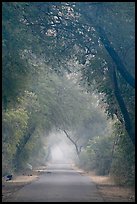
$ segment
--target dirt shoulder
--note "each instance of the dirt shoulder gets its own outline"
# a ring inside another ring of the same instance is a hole
[[[88,175],[94,183],[95,183],[100,194],[104,200],[104,202],[135,202],[135,189],[127,187],[124,187],[116,185],[112,179],[108,176],[99,176],[95,174],[96,173],[92,171],[88,172],[83,170],[76,167],[73,168],[76,168],[79,173],[83,175]]]
[[[108,176],[98,176],[93,172],[89,172],[86,174],[88,174],[94,183],[96,183],[98,189],[100,193],[104,199],[105,202],[135,202],[135,190],[132,188],[119,186],[115,184],[113,180]]]
[[[39,169],[37,169],[30,171],[21,172],[17,174],[13,175],[13,179],[9,181],[6,181],[3,177],[2,182],[2,202],[8,202],[14,193],[22,188],[26,185],[30,184],[33,180],[34,181],[40,177],[38,176],[42,173],[41,169],[42,170],[46,169],[46,167],[41,167],[39,171]]]

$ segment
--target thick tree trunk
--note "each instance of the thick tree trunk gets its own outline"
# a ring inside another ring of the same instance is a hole
[[[92,27],[93,25],[96,31],[97,31],[99,36],[101,40],[101,41],[108,52],[108,54],[109,54],[116,65],[117,70],[119,71],[122,76],[126,81],[129,84],[134,88],[135,88],[135,80],[132,76],[127,70],[125,66],[117,53],[112,46],[107,36],[107,34],[106,34],[104,29],[95,22],[97,21],[93,21],[92,17],[90,17],[87,13],[86,14],[84,10],[82,13],[85,16],[86,20],[90,23],[88,24],[92,24]]]
[[[92,18],[90,18],[85,12],[84,14],[89,23],[93,23],[94,26],[101,40],[101,41],[106,49],[108,53],[112,59],[116,66],[116,69],[120,72],[121,76],[125,79],[128,84],[130,84],[134,89],[135,87],[135,80],[127,70],[119,56],[112,46],[108,38],[106,32],[105,34],[105,30],[94,22],[93,22]],[[127,110],[126,106],[122,97],[118,86],[117,81],[115,70],[114,70],[113,74],[114,90],[115,96],[117,100],[124,120],[125,128],[127,132],[133,143],[134,145],[135,143],[135,134],[132,126],[132,122],[130,119],[129,114]]]
[[[122,114],[124,119],[125,127],[126,130],[129,136],[133,143],[134,145],[135,143],[135,135],[133,129],[131,120],[125,104],[122,96],[121,95],[118,85],[117,80],[115,69],[113,69],[113,75],[114,89],[114,93],[120,108]]]
[[[36,127],[32,127],[29,131],[29,133],[24,136],[23,139],[20,144],[17,148],[16,154],[15,157],[14,162],[16,165],[16,169],[18,169],[20,164],[20,158],[21,160],[20,156],[22,152],[25,147],[25,146],[29,140],[31,136],[32,136],[35,131]]]
[[[117,69],[129,85],[130,84],[134,89],[135,87],[135,81],[134,79],[126,69],[120,58],[117,53],[111,45],[104,30],[101,27],[97,26],[96,28],[98,32],[102,42],[112,59],[115,64]],[[121,95],[120,89],[119,89],[117,81],[116,72],[114,68],[113,70],[113,75],[114,89],[114,93],[119,105],[124,121],[125,124],[125,128],[127,132],[133,143],[134,145],[135,143],[135,136],[132,125],[132,121],[131,120],[125,104],[122,96]]]
[[[97,32],[98,32],[102,42],[109,54],[116,65],[117,70],[119,71],[122,76],[126,81],[129,84],[134,88],[135,88],[135,80],[127,70],[123,63],[122,62],[122,61],[117,53],[111,45],[104,30],[104,29],[99,26],[94,27],[96,28]]]

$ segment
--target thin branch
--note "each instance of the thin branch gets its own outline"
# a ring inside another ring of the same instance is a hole
[[[74,141],[68,134],[66,131],[67,130],[63,130],[67,137],[74,145],[75,146],[78,157],[79,158],[80,151],[81,149],[80,147],[80,150],[79,150],[77,145]]]

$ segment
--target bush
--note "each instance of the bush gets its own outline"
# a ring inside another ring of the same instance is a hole
[[[125,134],[124,136],[123,134],[121,138],[120,136],[120,140],[115,152],[114,157],[112,164],[110,173],[113,178],[114,178],[115,182],[119,184],[119,185],[123,185],[132,186],[135,184],[135,150],[134,146],[131,141],[129,137]]]

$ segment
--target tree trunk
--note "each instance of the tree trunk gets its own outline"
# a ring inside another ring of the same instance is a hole
[[[76,152],[78,156],[79,159],[79,155],[81,151],[81,147],[79,150],[78,146],[74,140],[70,137],[66,131],[67,130],[63,130],[67,137],[67,139],[68,137],[70,141],[74,144],[76,151]]]
[[[131,120],[125,104],[122,96],[121,95],[118,85],[117,80],[115,68],[113,70],[113,77],[114,89],[114,93],[120,108],[122,114],[124,119],[125,127],[126,130],[130,138],[134,145],[135,143],[135,135],[133,129]]]
[[[33,126],[29,131],[29,133],[24,136],[22,142],[21,140],[19,147],[18,145],[17,149],[14,161],[15,161],[14,164],[15,162],[16,169],[18,169],[20,164],[20,156],[22,152],[25,147],[25,146],[34,132],[35,132],[36,127]]]
[[[117,70],[119,71],[122,76],[126,81],[129,84],[134,88],[135,88],[135,80],[132,76],[127,70],[123,63],[122,62],[122,61],[117,53],[111,45],[104,30],[104,29],[99,26],[98,26],[96,27],[95,27],[97,31],[98,32],[102,42],[109,54],[116,65]]]
[[[111,45],[109,40],[106,34],[104,29],[98,25],[97,24],[96,22],[93,22],[92,18],[90,18],[85,12],[83,13],[86,17],[86,18],[90,24],[92,23],[98,33],[99,37],[100,37],[101,41],[115,64],[117,69],[125,80],[129,84],[134,88],[135,88],[135,80],[127,70],[122,61],[117,53]],[[113,70],[113,75],[114,89],[114,93],[117,100],[124,120],[125,128],[127,132],[133,143],[134,145],[135,143],[135,134],[133,129],[131,120],[130,119],[129,114],[127,110],[126,106],[122,97],[118,86],[117,81],[115,70]]]
[[[106,49],[108,53],[109,54],[116,65],[117,70],[119,71],[122,76],[126,81],[129,84],[134,88],[135,88],[135,80],[132,76],[127,70],[123,63],[122,62],[122,61],[117,53],[111,45],[109,40],[106,34],[104,29],[98,25],[96,21],[93,21],[93,20],[87,13],[83,12],[81,13],[84,15],[86,19],[89,23],[90,24],[92,24],[98,33],[99,37],[100,37],[101,41]]]

